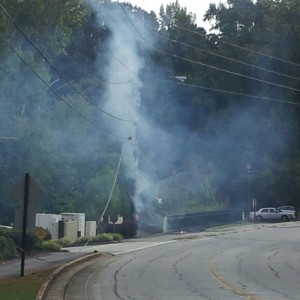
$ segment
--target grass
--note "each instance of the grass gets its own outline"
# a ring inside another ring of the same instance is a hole
[[[40,287],[44,281],[47,277],[54,269],[45,270],[27,275],[23,277],[16,276],[3,279],[0,280],[0,300],[34,300]]]
[[[49,269],[29,274],[23,277],[18,276],[10,277],[4,279],[0,279],[0,300],[35,300],[38,291],[43,282],[45,281],[48,276],[55,268],[51,268],[53,269]],[[124,238],[119,234],[102,234],[93,238],[92,242],[100,244],[106,242],[120,241]],[[48,241],[44,242],[43,249],[53,250],[57,250],[56,246],[62,247],[57,241]],[[88,238],[81,238],[74,242],[75,245],[80,244],[85,244]],[[65,240],[60,241],[60,242],[69,246],[73,244]]]

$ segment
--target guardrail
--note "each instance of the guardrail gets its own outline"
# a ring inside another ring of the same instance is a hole
[[[184,214],[168,216],[166,222],[167,220],[166,228],[164,228],[168,231],[182,231],[182,230],[186,231],[201,230],[211,226],[222,225],[235,222],[242,221],[243,217],[243,211],[240,209],[235,209],[233,210],[227,210],[204,212],[198,213]]]

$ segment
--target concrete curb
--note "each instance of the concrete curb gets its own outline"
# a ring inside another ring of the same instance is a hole
[[[68,262],[62,265],[52,272],[42,284],[39,289],[37,294],[35,300],[42,300],[45,294],[50,283],[60,275],[66,270],[70,269],[75,266],[79,264],[93,259],[104,255],[104,254],[100,252],[96,252],[96,253],[89,254],[85,256],[76,259]]]

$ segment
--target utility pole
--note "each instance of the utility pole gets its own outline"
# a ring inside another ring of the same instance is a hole
[[[30,177],[29,173],[26,173],[25,176],[24,194],[23,213],[23,223],[22,234],[21,253],[21,271],[20,276],[23,277],[24,275],[25,260],[26,242],[27,221],[28,202],[29,198],[29,193]]]

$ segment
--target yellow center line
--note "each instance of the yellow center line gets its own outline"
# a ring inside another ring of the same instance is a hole
[[[252,294],[244,289],[239,285],[236,283],[231,281],[218,271],[217,264],[217,259],[211,259],[208,263],[208,267],[209,271],[216,281],[218,281],[225,288],[230,290],[236,294],[246,299],[251,300],[264,300],[260,296]]]

